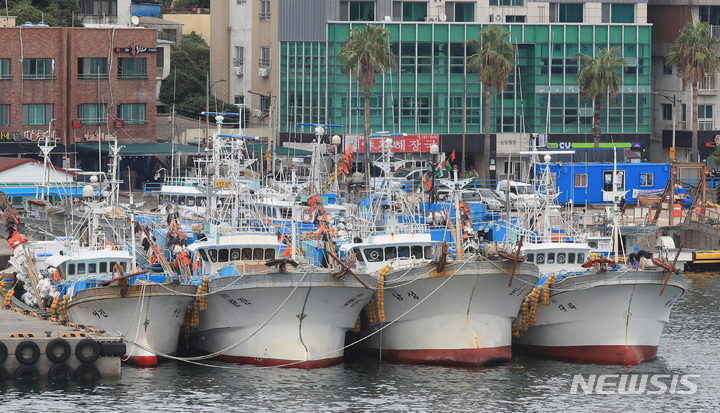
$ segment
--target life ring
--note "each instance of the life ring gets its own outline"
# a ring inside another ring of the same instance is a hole
[[[55,338],[48,343],[46,347],[46,355],[48,359],[54,363],[64,363],[70,356],[72,352],[70,344],[65,340],[61,338]],[[55,350],[59,348],[62,351],[58,354],[56,354]]]
[[[369,259],[375,261],[379,260],[379,253],[377,250],[373,250],[369,252]]]
[[[81,381],[98,381],[100,378],[100,373],[97,367],[93,364],[88,363],[84,363],[77,367],[75,372],[75,376],[76,380]]]
[[[15,380],[30,380],[34,381],[38,380],[39,374],[36,368],[30,365],[22,365],[16,369],[14,376]]]
[[[32,365],[39,359],[40,355],[40,348],[34,341],[26,340],[17,345],[15,352],[16,359],[22,364],[27,365]],[[33,353],[29,356],[25,356],[24,351],[28,347]]]
[[[114,250],[114,244],[111,242],[107,242],[104,244],[104,248],[107,250]]]
[[[84,339],[77,343],[75,350],[75,354],[80,361],[84,363],[92,363],[100,357],[101,350],[99,343],[94,340],[88,338]],[[91,351],[89,355],[85,353],[85,347],[89,347]]]
[[[71,380],[73,376],[73,369],[66,363],[60,363],[52,365],[48,372],[48,380],[52,381]]]
[[[304,223],[310,223],[312,218],[312,215],[310,211],[308,210],[304,210],[301,215],[301,218]]]

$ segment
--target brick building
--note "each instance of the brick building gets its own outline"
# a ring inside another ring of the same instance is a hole
[[[57,139],[58,146],[53,153],[62,154],[64,167],[74,165],[68,149],[75,143],[95,141],[116,135],[120,143],[139,143],[156,142],[156,84],[157,34],[155,29],[137,28],[79,28],[30,26],[22,27],[0,28],[0,150],[0,154],[22,154],[25,147],[32,153],[34,141],[47,135],[48,131]]]

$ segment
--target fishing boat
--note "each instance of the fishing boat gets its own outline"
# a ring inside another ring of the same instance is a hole
[[[622,264],[604,254],[591,253],[591,248],[582,232],[574,231],[568,220],[564,220],[548,190],[550,156],[546,153],[544,170],[538,193],[543,195],[542,213],[535,222],[540,225],[527,231],[517,228],[509,230],[526,238],[522,248],[528,262],[536,264],[543,275],[533,290],[524,301],[514,326],[513,350],[523,354],[552,359],[601,364],[635,365],[656,356],[663,327],[667,324],[672,307],[685,291],[687,281],[682,273],[682,261],[676,261],[682,249],[675,249],[672,240],[663,240],[664,248],[659,248],[654,259],[639,258],[632,263]],[[614,206],[614,257],[618,257],[619,237],[617,221],[620,210],[617,201]]]

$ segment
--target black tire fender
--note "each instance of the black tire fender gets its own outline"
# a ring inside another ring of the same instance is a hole
[[[63,362],[64,363],[58,363],[53,365],[50,369],[48,373],[48,379],[51,381],[70,380],[74,377],[74,373],[72,368],[68,364]],[[64,377],[59,377],[59,373],[64,373]]]
[[[86,338],[77,343],[75,349],[75,353],[78,359],[83,363],[92,363],[99,358],[101,353],[101,349],[100,344],[96,341],[90,338]],[[84,350],[87,346],[93,351],[88,355],[86,355]]]
[[[82,363],[75,371],[75,377],[77,381],[98,381],[100,378],[100,373],[98,369],[94,364],[86,363]]]
[[[14,375],[14,379],[18,381],[23,380],[30,380],[35,381],[39,379],[39,374],[36,368],[30,365],[20,365],[16,370]]]
[[[68,360],[72,352],[70,344],[64,339],[60,338],[56,338],[47,343],[46,349],[46,355],[48,359],[54,363],[63,363]],[[61,346],[62,352],[59,356],[55,354],[55,349]]]
[[[31,365],[35,363],[39,358],[41,353],[39,346],[35,342],[28,340],[24,340],[18,344],[15,350],[15,355],[17,360],[22,364],[27,365]],[[24,350],[28,348],[32,350],[32,353],[29,358],[24,355]]]

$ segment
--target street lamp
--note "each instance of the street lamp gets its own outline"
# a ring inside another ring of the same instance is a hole
[[[670,158],[674,163],[675,159],[675,146],[676,140],[675,142],[676,119],[676,103],[677,101],[675,93],[672,97],[658,93],[659,92],[652,92],[656,95],[663,97],[672,103],[672,146],[670,152]]]
[[[463,124],[462,147],[461,170],[464,175],[466,168],[465,160],[466,134],[466,96],[468,88],[475,83],[476,83],[480,80],[475,80],[468,84],[466,82],[466,75],[464,75],[464,80],[463,103]],[[484,150],[489,150],[489,148],[484,148]]]
[[[209,137],[209,103],[210,91],[214,85],[220,82],[225,82],[227,79],[221,79],[213,81],[210,81],[209,76],[209,72],[207,72],[206,79],[206,111],[205,109],[206,115],[206,148],[210,148]]]
[[[263,98],[267,99],[270,106],[270,113],[269,126],[271,130],[269,132],[269,145],[271,149],[271,175],[274,179],[275,175],[275,159],[274,161],[276,140],[275,135],[275,117],[272,113],[273,109],[272,100],[272,93],[267,94],[267,95],[256,92],[252,90],[248,90],[247,93],[259,96]],[[261,104],[261,110],[264,109]]]

